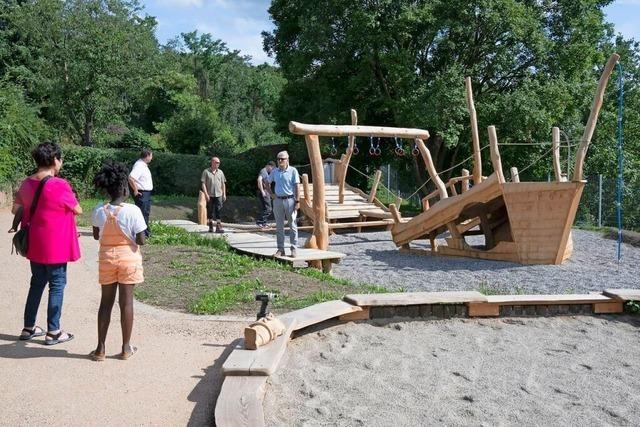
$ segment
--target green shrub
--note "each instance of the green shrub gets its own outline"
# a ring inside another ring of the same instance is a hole
[[[154,183],[154,193],[164,195],[178,194],[197,195],[200,187],[201,172],[211,164],[209,156],[156,152],[150,165]],[[77,192],[83,197],[95,195],[92,183],[93,177],[106,160],[114,160],[122,162],[131,167],[139,156],[139,152],[131,150],[105,149],[66,145],[63,147],[64,161],[61,176],[69,181]],[[256,178],[259,168],[243,160],[221,158],[221,167],[227,178],[227,190],[230,195],[253,195]]]

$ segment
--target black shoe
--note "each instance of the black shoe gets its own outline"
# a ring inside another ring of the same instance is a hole
[[[211,233],[213,233],[214,232],[213,225],[214,224],[209,224],[208,232]]]

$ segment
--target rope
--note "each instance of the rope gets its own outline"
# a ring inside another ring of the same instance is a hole
[[[520,170],[518,170],[518,173],[519,175],[523,172],[527,170],[532,167],[532,166],[538,162],[547,155],[553,151],[553,147],[549,149],[537,158],[524,168]],[[511,179],[512,178],[509,178],[509,182]]]
[[[624,103],[624,78],[622,66],[619,61],[617,64],[619,83],[618,105],[617,126],[618,170],[616,186],[616,211],[618,231],[617,250],[617,262],[620,263],[622,256],[622,202],[624,181],[623,180],[623,165],[624,161],[623,144],[623,125]]]

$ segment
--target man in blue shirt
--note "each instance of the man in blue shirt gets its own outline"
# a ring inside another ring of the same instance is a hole
[[[293,167],[289,165],[289,156],[287,151],[280,151],[277,156],[277,168],[273,170],[269,176],[269,182],[275,183],[273,198],[273,212],[276,220],[277,242],[277,251],[274,256],[285,256],[284,244],[285,240],[284,223],[286,217],[290,229],[290,239],[291,257],[295,258],[297,254],[296,252],[298,237],[296,218],[299,207],[299,196],[298,185],[300,182],[298,171]]]

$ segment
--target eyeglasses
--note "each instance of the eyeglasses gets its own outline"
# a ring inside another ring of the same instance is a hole
[[[213,161],[212,163],[218,164],[221,162],[217,161]]]
[[[279,158],[276,160],[280,161],[284,161],[289,159],[287,158]]]

